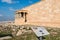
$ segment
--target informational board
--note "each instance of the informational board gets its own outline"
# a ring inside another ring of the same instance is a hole
[[[31,27],[31,28],[38,38],[39,37],[44,36],[49,34],[49,32],[43,27]]]

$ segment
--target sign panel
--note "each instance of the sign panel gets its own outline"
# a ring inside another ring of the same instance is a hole
[[[50,33],[43,27],[31,27],[31,28],[36,35],[38,37],[48,35]]]

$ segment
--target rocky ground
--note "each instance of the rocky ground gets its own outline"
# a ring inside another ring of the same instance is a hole
[[[14,36],[10,39],[6,39],[9,40],[38,40],[35,34],[34,34],[32,30],[27,28],[28,29],[25,28],[21,29],[23,28],[15,27],[17,28],[13,27],[15,28],[5,27],[0,27],[0,35],[5,34],[3,35],[8,34],[12,34]],[[44,36],[45,38],[45,40],[60,40],[60,28],[53,28],[47,27],[45,28],[49,31],[50,35],[46,36]],[[19,30],[20,30],[20,33],[22,32],[21,36],[20,34],[17,36],[16,35]]]

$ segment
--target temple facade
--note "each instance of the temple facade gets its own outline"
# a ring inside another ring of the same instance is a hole
[[[17,10],[15,14],[15,25],[35,25],[42,26],[55,27],[59,27],[60,25],[60,0],[42,0],[39,2],[24,8],[20,10]]]

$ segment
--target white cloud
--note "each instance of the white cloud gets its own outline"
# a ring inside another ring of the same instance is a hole
[[[2,2],[11,3],[12,3],[12,0],[2,0]]]
[[[7,8],[11,11],[15,11],[18,10],[11,7]]]
[[[15,9],[11,8],[8,9],[11,11],[15,11]]]
[[[14,3],[19,3],[19,1],[15,1],[9,0],[0,0],[3,2],[11,4]]]
[[[4,15],[0,14],[0,17]]]

